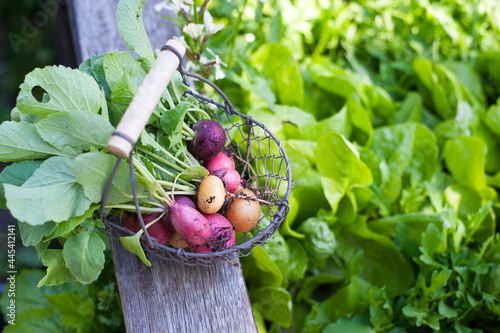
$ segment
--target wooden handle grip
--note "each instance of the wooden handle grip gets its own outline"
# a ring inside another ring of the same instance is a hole
[[[160,54],[153,65],[124,114],[115,131],[123,134],[132,140],[135,144],[150,118],[153,111],[166,88],[179,64],[179,59],[174,53],[168,50],[164,50]],[[111,153],[118,157],[123,158],[127,157],[133,149],[133,145],[128,140],[121,136],[113,134],[108,143],[108,148]],[[170,40],[165,44],[176,48],[182,57],[186,51],[185,46],[179,42],[174,40]]]

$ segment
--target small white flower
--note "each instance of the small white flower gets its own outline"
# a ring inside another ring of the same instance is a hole
[[[216,33],[225,27],[223,23],[217,24],[219,25],[214,24],[214,22],[213,18],[207,9],[206,11],[205,9],[204,16],[204,21],[206,29],[207,34],[209,34],[211,35]]]
[[[215,59],[215,66],[214,64],[215,72],[215,79],[218,80],[223,79],[225,78],[225,74],[221,67],[221,65],[225,67],[228,65],[221,61],[220,57],[214,53],[211,49],[207,48],[207,50]]]
[[[194,4],[193,0],[185,0],[187,1],[179,0],[164,0],[154,6],[154,11],[159,12],[164,9],[171,10],[175,12],[175,14],[179,14],[178,13],[182,8],[184,11],[188,11],[192,8],[189,6]]]
[[[198,38],[202,34],[204,26],[203,24],[197,24],[191,23],[183,27],[183,32],[186,33],[194,39]]]

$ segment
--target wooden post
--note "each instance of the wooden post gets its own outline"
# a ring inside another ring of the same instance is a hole
[[[111,243],[127,332],[131,333],[148,332],[214,332],[248,333],[257,332],[250,301],[238,259],[223,261],[209,267],[195,266],[186,266],[149,256],[153,267],[147,267],[134,255],[125,250],[117,240],[112,240]],[[85,60],[91,53],[102,54],[111,50],[127,50],[117,31],[115,19],[117,0],[90,0],[86,1],[70,0],[69,6],[75,45],[79,61]],[[148,35],[153,48],[161,48],[164,43],[174,35],[178,34],[178,29],[169,22],[158,17],[153,11],[154,1],[146,1],[143,18]]]

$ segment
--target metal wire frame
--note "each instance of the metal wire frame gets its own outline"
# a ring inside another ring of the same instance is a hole
[[[260,201],[266,204],[266,212],[261,217],[256,227],[250,232],[244,233],[231,248],[212,253],[194,253],[181,248],[174,248],[160,244],[149,235],[140,212],[135,184],[135,176],[133,162],[133,152],[130,153],[129,160],[133,197],[140,225],[144,232],[141,239],[150,246],[143,246],[144,250],[150,254],[168,260],[172,260],[185,265],[210,265],[219,260],[230,260],[234,258],[250,255],[254,246],[265,244],[267,239],[272,236],[286,216],[289,210],[288,200],[293,182],[291,176],[290,162],[282,145],[278,138],[261,123],[255,120],[250,116],[237,112],[225,94],[212,82],[196,74],[184,71],[179,65],[179,71],[183,76],[184,82],[188,76],[201,81],[213,88],[223,100],[224,105],[190,90],[185,93],[194,96],[208,113],[224,126],[236,159],[236,169],[241,171],[241,177],[245,184],[255,191]],[[105,233],[114,238],[135,235],[121,224],[118,218],[107,217],[104,210],[107,197],[115,174],[121,161],[119,157],[110,176],[101,204],[100,218],[106,225]]]

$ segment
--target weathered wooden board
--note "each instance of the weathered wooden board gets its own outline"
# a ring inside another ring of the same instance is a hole
[[[75,39],[75,47],[77,55],[80,61],[85,60],[91,54],[102,54],[108,51],[115,50],[127,50],[124,43],[117,30],[115,17],[117,5],[120,0],[69,0],[69,7]],[[143,21],[151,44],[154,50],[162,47],[168,39],[175,35],[179,34],[178,28],[173,25],[172,23],[161,18],[154,12],[153,7],[159,0],[146,0],[143,14]]]
[[[234,264],[225,261],[209,267],[200,266],[192,267],[150,257],[151,267],[145,266],[137,257],[132,255],[122,247],[119,241],[113,240],[113,253],[124,313],[128,317],[126,320],[127,332],[210,332],[247,333],[256,332],[254,318],[238,259]]]
[[[248,333],[257,332],[256,326],[248,294],[238,259],[233,263],[225,261],[210,267],[189,267],[151,257],[152,267],[147,267],[134,255],[123,249],[119,241],[113,240],[112,247],[123,310],[128,333],[151,332],[215,332]],[[76,51],[79,62],[85,59],[91,54],[101,54],[111,50],[127,50],[116,28],[115,14],[118,0],[69,0],[69,6]],[[172,36],[177,32],[173,26],[156,15],[152,9],[157,0],[147,0],[143,15],[147,33],[153,48],[159,48]]]

